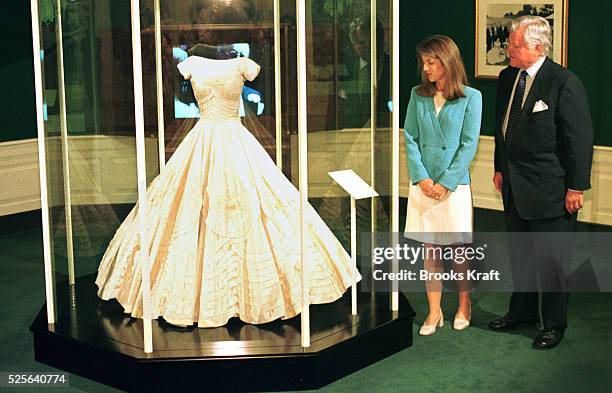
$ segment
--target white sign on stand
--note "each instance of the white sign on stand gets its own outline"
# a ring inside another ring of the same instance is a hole
[[[356,258],[356,200],[378,196],[379,194],[352,170],[342,170],[328,173],[336,183],[337,183],[351,196],[351,258],[354,270],[355,272],[357,267]],[[355,281],[351,288],[352,308],[352,314],[357,315],[357,285]]]
[[[335,181],[355,200],[377,196],[380,195],[352,170],[342,170],[328,173],[332,178]]]

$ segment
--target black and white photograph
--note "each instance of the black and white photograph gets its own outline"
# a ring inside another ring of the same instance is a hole
[[[502,0],[479,0],[477,4],[476,53],[476,77],[483,78],[497,78],[498,72],[509,64],[506,52],[508,45],[508,24],[512,19],[527,15],[540,16],[547,19],[552,29],[553,35],[553,48],[548,56],[559,63],[565,65],[565,34],[564,21],[566,9],[564,1],[549,1],[545,3],[526,3],[522,1]]]

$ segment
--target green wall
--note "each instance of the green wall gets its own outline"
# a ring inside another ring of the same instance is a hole
[[[32,40],[30,10],[30,2],[22,0],[11,0],[3,3],[3,8],[0,12],[0,35],[2,51],[0,57],[0,142],[21,139],[35,138],[37,133],[34,100],[34,83],[32,53]]]
[[[483,92],[484,100],[482,134],[491,136],[494,126],[494,116],[495,80],[474,79],[474,54],[475,0],[431,0],[419,2],[402,1],[400,20],[401,42],[402,119],[406,109],[409,89],[419,81],[416,70],[415,45],[429,34],[444,34],[451,36],[462,50],[471,84]],[[607,17],[612,14],[612,1],[590,0],[569,0],[569,29],[568,48],[569,68],[581,78],[588,92],[596,135],[595,144],[612,146],[612,28]],[[0,16],[0,33],[3,49],[0,61],[0,125],[0,142],[36,137],[36,128],[34,104],[33,71],[31,51],[30,12],[28,1],[10,0]]]
[[[435,34],[444,34],[453,38],[462,52],[470,84],[483,93],[483,114],[482,135],[493,135],[496,85],[496,80],[474,79],[475,17],[475,0],[430,0],[421,2],[403,2],[400,10],[401,58],[401,118],[403,119],[410,89],[419,82],[416,67],[415,46],[425,37]],[[612,26],[608,16],[612,14],[612,1],[590,0],[569,0],[568,67],[583,81],[589,97],[595,132],[595,144],[600,145],[612,146]]]

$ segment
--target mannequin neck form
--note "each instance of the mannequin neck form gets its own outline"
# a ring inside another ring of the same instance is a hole
[[[212,45],[204,44],[200,43],[195,45],[188,50],[189,55],[203,57],[213,59],[229,59],[239,57],[240,53],[235,49],[234,45]]]

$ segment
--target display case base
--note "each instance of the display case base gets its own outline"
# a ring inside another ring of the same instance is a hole
[[[245,324],[234,317],[226,326],[217,328],[175,327],[160,319],[153,321],[153,352],[148,354],[143,351],[143,322],[123,313],[121,306],[115,301],[101,301],[97,296],[93,275],[79,277],[73,291],[64,283],[57,287],[57,322],[51,325],[47,324],[46,309],[44,305],[29,329],[33,332],[35,360],[122,390],[155,392],[300,390],[318,388],[412,345],[412,322],[415,312],[401,293],[398,312],[389,311],[390,294],[358,293],[358,315],[351,315],[350,291],[335,303],[311,306],[311,346],[306,348],[301,346],[300,317],[258,325]]]

